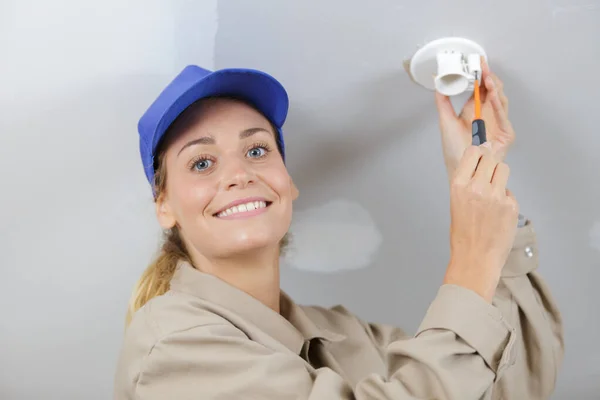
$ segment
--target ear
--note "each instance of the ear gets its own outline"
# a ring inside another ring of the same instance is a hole
[[[294,183],[291,177],[290,178],[291,192],[292,196],[292,200],[296,200],[297,199],[299,195],[299,191],[297,187]]]
[[[173,228],[176,224],[175,216],[171,208],[166,196],[160,195],[155,204],[155,209],[158,221],[160,226],[164,229],[169,229]]]

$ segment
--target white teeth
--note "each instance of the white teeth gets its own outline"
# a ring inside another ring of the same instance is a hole
[[[216,216],[220,217],[229,216],[241,212],[245,212],[267,207],[266,202],[262,201],[257,201],[253,202],[249,202],[245,204],[241,204],[230,208],[221,212]]]

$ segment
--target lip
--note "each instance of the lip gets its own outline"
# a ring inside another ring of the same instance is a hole
[[[247,203],[252,202],[261,201],[267,203],[267,208],[272,202],[268,200],[263,197],[248,197],[246,198],[240,199],[233,201],[220,209],[212,215],[216,217],[219,213],[220,213],[230,208],[238,205]]]

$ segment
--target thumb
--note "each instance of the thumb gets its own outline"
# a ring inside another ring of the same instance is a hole
[[[445,124],[456,121],[458,119],[456,113],[452,104],[449,97],[443,95],[436,91],[435,94],[435,100],[436,106],[438,111],[441,124]]]

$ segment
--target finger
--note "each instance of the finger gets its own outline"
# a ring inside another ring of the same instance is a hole
[[[506,188],[505,191],[505,195],[512,200],[515,206],[516,206],[517,208],[518,204],[517,200],[514,194],[510,189]]]
[[[465,151],[455,171],[454,182],[460,184],[465,184],[471,181],[476,169],[482,155],[482,150],[477,146],[469,146]]]
[[[482,82],[484,82],[490,77],[492,78],[495,85],[498,90],[500,97],[505,97],[503,92],[504,84],[502,80],[494,73],[490,69],[488,64],[483,55],[481,59],[482,71]],[[482,101],[485,101],[489,92],[489,88],[482,84],[482,94],[481,92],[482,97]]]
[[[490,74],[491,72],[488,64],[484,56],[481,56],[482,77],[482,81],[486,79]]]
[[[449,97],[443,95],[436,91],[435,94],[435,101],[438,112],[439,113],[440,121],[449,121],[456,120],[457,118],[456,114]]]
[[[489,77],[491,77],[496,88],[501,102],[502,103],[506,113],[508,113],[508,99],[505,94],[504,91],[504,84],[500,78],[495,74],[494,73],[490,73]]]
[[[504,93],[501,93],[499,97],[504,110],[508,117],[509,105],[509,101],[507,97]]]
[[[494,191],[500,194],[504,194],[505,193],[510,173],[510,170],[508,165],[504,163],[499,163],[496,167],[491,181],[492,185]]]
[[[511,190],[507,189],[505,191],[506,196],[510,199],[510,201],[513,206],[514,211],[515,209],[517,216],[519,212],[519,205],[517,200],[515,196]]]
[[[495,83],[492,78],[488,76],[489,77],[485,80],[485,84],[489,92],[490,100],[495,114],[496,120],[501,130],[506,131],[510,130],[510,123],[507,116],[506,112],[500,99],[498,91]]]
[[[457,118],[461,119],[471,122],[474,118],[474,95],[472,94],[470,98],[467,101],[460,112]]]
[[[503,94],[504,83],[503,82],[495,73],[491,72],[490,72],[489,76],[492,78],[494,83],[498,90],[500,94]]]
[[[489,147],[489,143],[482,145],[483,150],[481,158],[476,168],[473,180],[477,182],[487,184],[491,183],[492,178],[495,169],[498,163],[497,160],[492,153]]]

